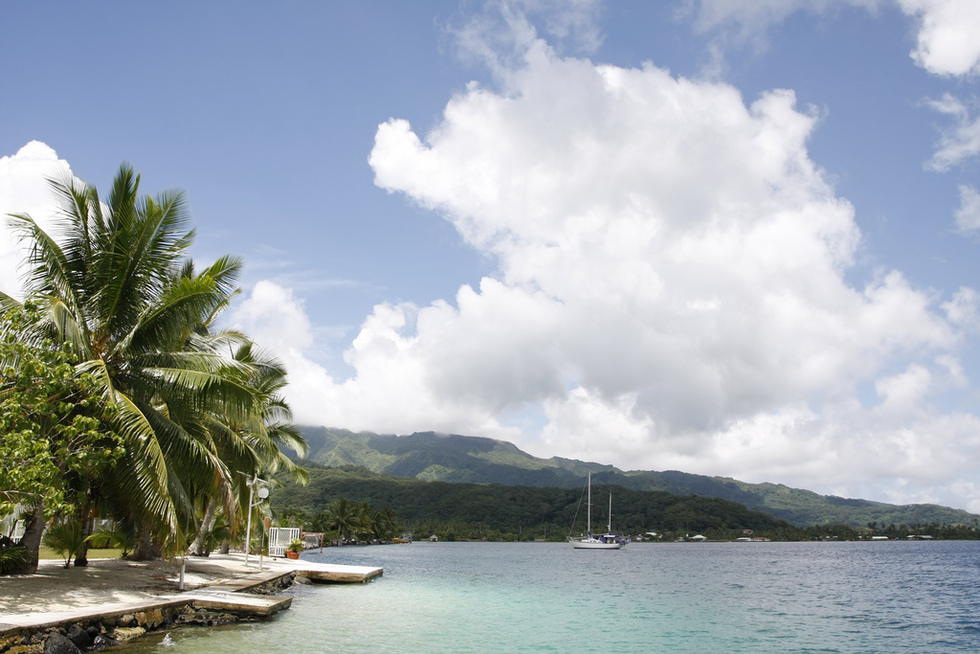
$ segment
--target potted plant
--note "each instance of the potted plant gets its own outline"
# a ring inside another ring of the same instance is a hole
[[[292,559],[298,559],[300,553],[304,548],[303,541],[297,538],[293,538],[290,542],[286,549],[287,558]]]

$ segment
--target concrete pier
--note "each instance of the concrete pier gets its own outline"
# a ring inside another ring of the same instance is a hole
[[[383,574],[383,569],[375,567],[326,564],[308,562],[301,559],[289,561],[289,565],[293,565],[297,576],[304,576],[316,583],[364,583]]]
[[[383,574],[383,568],[316,563],[300,559],[263,559],[260,564],[258,557],[251,557],[247,567],[241,555],[217,555],[212,558],[191,561],[198,569],[206,567],[212,575],[217,570],[228,569],[228,577],[216,583],[180,592],[174,592],[121,602],[110,602],[61,610],[15,614],[0,612],[0,642],[11,636],[75,623],[82,624],[98,621],[104,624],[133,623],[148,629],[156,628],[165,621],[164,616],[171,616],[187,607],[229,614],[245,619],[265,618],[290,607],[292,598],[248,592],[263,587],[267,590],[283,584],[282,577],[303,576],[316,583],[364,583]]]

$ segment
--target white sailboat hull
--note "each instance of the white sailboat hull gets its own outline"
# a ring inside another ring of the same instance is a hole
[[[615,550],[622,549],[623,543],[618,541],[606,542],[592,538],[590,539],[586,539],[578,540],[570,539],[574,549],[607,550]]]

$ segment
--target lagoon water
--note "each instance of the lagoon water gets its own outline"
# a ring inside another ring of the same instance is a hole
[[[124,649],[129,654],[240,654],[244,652],[781,652],[980,652],[980,542],[730,543],[632,544],[619,551],[586,551],[551,543],[423,543],[406,545],[330,548],[303,557],[337,563],[384,566],[384,576],[364,586],[293,586],[293,607],[268,622],[209,629],[189,628],[151,637]]]

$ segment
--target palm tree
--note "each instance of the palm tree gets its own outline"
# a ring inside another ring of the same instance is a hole
[[[385,509],[379,509],[373,513],[372,522],[372,527],[373,535],[380,541],[388,541],[395,537],[399,530],[397,518],[393,509],[389,507]]]
[[[241,261],[225,256],[200,274],[189,273],[183,257],[194,236],[183,194],[167,190],[154,198],[139,195],[139,176],[125,163],[117,173],[105,205],[94,188],[71,180],[51,183],[61,202],[61,238],[56,240],[26,214],[13,216],[14,224],[30,247],[25,285],[28,297],[42,308],[43,318],[22,336],[27,339],[54,338],[80,359],[75,369],[95,376],[98,392],[112,410],[106,418],[126,442],[126,455],[102,481],[103,491],[122,499],[143,537],[136,547],[145,556],[152,535],[179,533],[187,523],[180,518],[193,513],[193,489],[213,489],[227,472],[210,444],[212,415],[245,422],[254,411],[257,393],[246,381],[253,368],[220,350],[237,336],[224,334],[214,338],[200,331],[231,300]],[[4,310],[20,306],[13,298],[0,292],[0,305]]]
[[[329,507],[327,513],[328,522],[327,523],[330,529],[335,529],[338,531],[341,544],[346,540],[350,540],[361,526],[362,512],[360,506],[355,504],[344,498],[340,498]]]
[[[308,481],[308,473],[284,454],[283,448],[289,447],[301,457],[307,452],[305,442],[292,422],[292,412],[280,393],[286,383],[286,370],[279,360],[258,348],[252,342],[245,342],[234,352],[234,359],[245,366],[242,383],[253,389],[256,399],[251,411],[243,421],[231,419],[227,416],[209,416],[208,428],[214,453],[225,463],[227,474],[220,481],[215,493],[206,498],[207,506],[195,540],[191,547],[193,555],[205,556],[205,535],[213,526],[218,496],[225,498],[225,515],[238,515],[247,520],[247,515],[237,509],[247,506],[247,485],[243,482],[255,476],[267,477],[284,471],[304,486]]]

